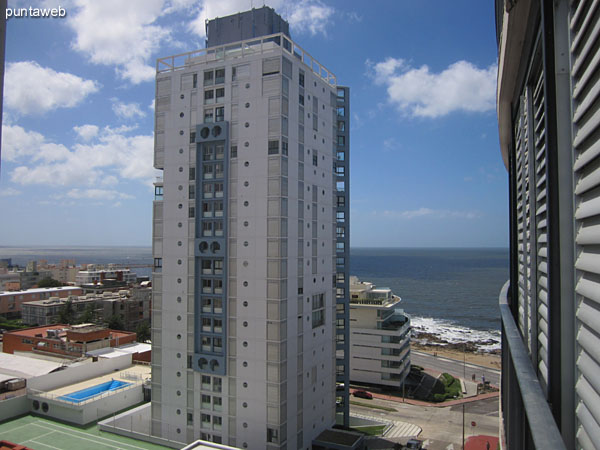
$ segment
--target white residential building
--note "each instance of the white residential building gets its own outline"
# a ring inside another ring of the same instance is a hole
[[[347,379],[347,222],[347,116],[348,88],[338,88],[335,76],[289,39],[288,24],[267,7],[208,22],[208,48],[157,60],[154,165],[164,173],[156,183],[153,222],[153,251],[154,255],[152,341],[152,433],[180,442],[192,442],[199,439],[245,448],[310,448],[313,439],[336,422],[336,381]],[[343,141],[338,140],[338,122],[343,121]],[[348,414],[345,400],[337,411]]]
[[[350,356],[350,380],[357,383],[376,384],[400,388],[404,380],[410,371],[410,319],[399,306],[401,299],[388,288],[378,288],[371,283],[359,281],[357,277],[351,276],[350,281],[350,333],[351,337]]]
[[[129,269],[125,269],[113,264],[108,264],[108,266],[97,266],[93,264],[88,264],[85,270],[79,270],[76,277],[76,284],[80,286],[90,284],[102,283],[106,279],[112,279],[130,284],[136,283],[137,279],[137,275]]]

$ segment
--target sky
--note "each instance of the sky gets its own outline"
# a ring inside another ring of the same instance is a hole
[[[8,0],[9,8],[62,7],[64,18],[11,17],[7,23],[5,81],[0,176],[0,245],[114,245],[151,246],[153,180],[161,173],[153,168],[154,81],[156,59],[205,47],[204,19],[220,17],[267,4],[290,22],[292,39],[337,76],[338,84],[350,86],[350,198],[352,247],[508,247],[508,176],[500,155],[495,105],[497,58],[493,1],[474,0],[376,0],[368,2],[353,0],[250,1],[246,0]]]

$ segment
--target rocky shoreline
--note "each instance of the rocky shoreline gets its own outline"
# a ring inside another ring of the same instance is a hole
[[[413,329],[411,339],[411,345],[416,348],[434,348],[436,347],[455,351],[471,353],[482,353],[494,355],[501,355],[501,349],[494,349],[488,350],[483,347],[500,344],[496,339],[478,340],[457,343],[455,342],[450,342],[433,333],[421,331]]]

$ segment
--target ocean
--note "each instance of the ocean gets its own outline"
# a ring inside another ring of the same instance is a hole
[[[477,341],[483,343],[477,346],[483,350],[495,350],[500,348],[500,316],[498,302],[500,290],[509,277],[509,266],[508,249],[446,248],[441,249],[427,248],[351,248],[350,271],[364,281],[369,281],[380,287],[390,287],[394,293],[402,298],[402,308],[410,315],[413,327],[417,332],[430,334],[450,343],[457,343]]]
[[[508,249],[435,248],[353,248],[351,252],[350,266],[351,274],[380,287],[390,287],[394,293],[402,298],[402,307],[411,317],[413,326],[417,333],[434,335],[438,340],[452,343],[480,341],[478,347],[483,350],[492,350],[500,348],[500,318],[498,306],[498,296],[501,288],[508,278]],[[12,258],[13,264],[26,265],[27,261],[43,259],[55,264],[62,259],[75,259],[77,264],[87,263],[104,264],[112,263],[125,264],[152,264],[151,247],[9,247],[1,246],[0,258]],[[151,268],[135,268],[135,272],[141,276],[151,274]]]

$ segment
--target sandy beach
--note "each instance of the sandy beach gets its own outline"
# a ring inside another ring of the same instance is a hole
[[[493,354],[481,352],[463,352],[459,350],[446,348],[441,345],[427,345],[411,343],[411,349],[431,354],[437,353],[438,356],[441,356],[459,361],[463,361],[463,358],[467,362],[499,370],[501,369],[501,358],[499,354]]]

